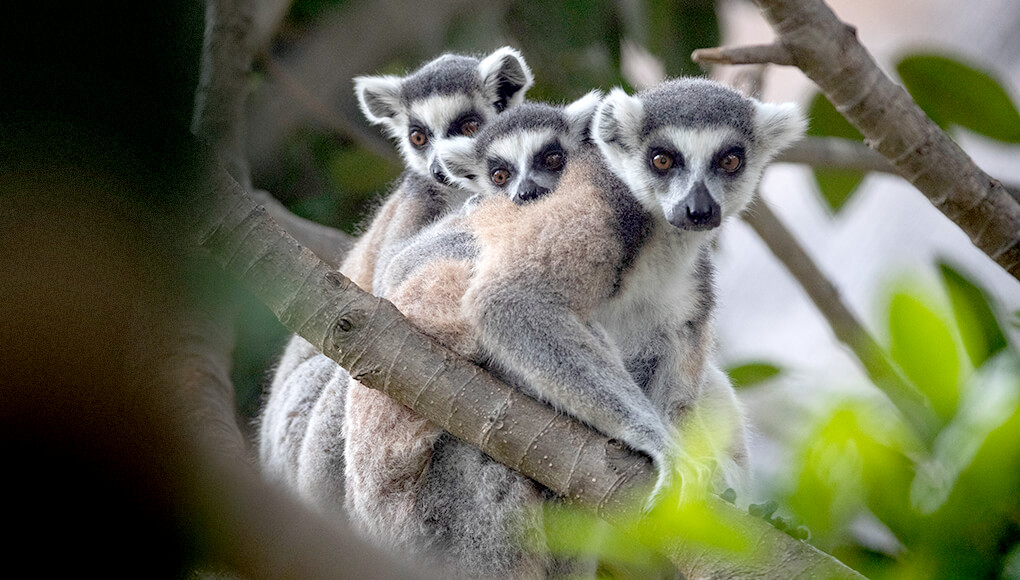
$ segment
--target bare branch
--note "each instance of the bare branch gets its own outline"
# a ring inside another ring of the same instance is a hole
[[[882,349],[843,301],[838,290],[822,272],[792,234],[760,195],[756,195],[752,205],[742,216],[797,281],[829,324],[835,336],[855,354],[872,382],[883,391],[922,437],[929,437],[935,433],[935,417],[926,398],[914,387],[903,379],[889,360]]]
[[[695,62],[701,64],[727,64],[731,65],[754,64],[766,64],[770,63],[789,66],[794,64],[792,56],[784,46],[777,44],[768,44],[766,45],[759,45],[736,47],[722,47],[699,49],[692,52],[691,59]]]
[[[354,243],[354,238],[340,230],[303,218],[291,212],[287,208],[268,192],[256,189],[252,194],[256,201],[264,206],[268,212],[279,225],[300,243],[311,250],[321,259],[332,267],[338,268],[343,259]]]
[[[245,133],[243,117],[252,58],[254,0],[206,0],[206,21],[200,82],[196,95],[196,102],[193,120],[193,132],[209,143],[224,162],[227,168],[246,188],[250,188],[250,172],[244,149]]]
[[[894,167],[886,158],[863,143],[835,137],[806,137],[779,155],[776,161],[806,164],[810,166],[890,173],[897,173]]]
[[[782,162],[805,164],[809,166],[879,172],[898,175],[897,169],[883,156],[863,143],[835,137],[806,137],[778,156],[777,161]],[[1020,203],[1020,185],[1002,183],[1006,191],[1016,202]]]
[[[829,100],[865,137],[869,145],[890,161],[898,173],[912,183],[941,211],[967,233],[973,243],[1012,275],[1020,280],[1020,205],[1000,182],[990,177],[974,164],[970,157],[921,111],[905,90],[886,76],[858,40],[855,28],[842,22],[821,0],[755,0],[778,37],[776,43],[788,51],[794,64],[816,83]]]

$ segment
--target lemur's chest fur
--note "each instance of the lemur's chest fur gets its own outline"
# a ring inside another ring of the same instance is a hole
[[[707,234],[698,232],[680,232],[659,220],[653,220],[651,232],[637,250],[632,263],[621,272],[618,289],[594,311],[593,317],[614,339],[625,359],[642,354],[632,351],[638,345],[647,345],[650,339],[670,328],[678,328],[685,322],[700,316],[705,302],[705,282],[702,278],[706,273],[702,271],[701,251],[707,241]]]

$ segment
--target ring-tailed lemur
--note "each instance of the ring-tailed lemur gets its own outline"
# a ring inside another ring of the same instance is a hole
[[[378,261],[393,247],[462,203],[467,194],[435,169],[435,147],[448,139],[473,135],[503,111],[521,103],[533,80],[530,70],[518,52],[506,46],[481,59],[448,54],[435,59],[405,77],[385,76],[355,78],[356,93],[362,110],[371,123],[380,124],[398,142],[407,170],[339,269],[363,289],[370,290]],[[264,473],[323,509],[340,513],[343,505],[343,419],[348,373],[297,335],[291,339],[277,367],[261,417],[259,452]]]
[[[677,79],[631,97],[616,89],[599,106],[591,131],[597,144],[571,154],[554,190],[521,205],[504,196],[491,196],[458,215],[447,245],[436,243],[430,230],[419,236],[441,260],[428,261],[414,254],[411,267],[400,270],[399,254],[389,266],[401,272],[396,283],[381,279],[388,292],[420,326],[488,366],[503,378],[652,457],[660,471],[659,485],[668,481],[667,456],[683,456],[685,440],[674,441],[674,426],[684,433],[721,431],[728,436],[713,454],[723,481],[742,480],[747,468],[743,419],[727,377],[714,364],[711,318],[714,305],[711,248],[717,226],[746,207],[770,158],[801,135],[806,123],[794,105],[763,104],[705,79]],[[387,456],[361,436],[348,438],[349,499],[375,532],[399,546],[418,540],[422,547],[438,551],[474,576],[525,577],[538,574],[537,555],[525,553],[505,527],[525,526],[524,536],[541,534],[527,511],[505,512],[498,508],[539,500],[539,493],[517,478],[406,410],[398,419],[385,412],[377,429],[401,432],[397,456]],[[446,163],[452,173],[481,185],[505,180],[486,149]],[[369,424],[371,413],[353,415],[349,399],[348,428]],[[368,473],[376,489],[359,498],[364,481],[352,481]]]
[[[536,508],[544,496],[537,485],[382,394],[351,383],[346,408],[347,512],[358,529],[385,545],[435,559],[439,563],[455,566],[470,576],[499,578],[544,577],[550,564],[545,554],[521,550],[520,542],[541,535]],[[588,145],[588,131],[600,94],[591,93],[564,108],[528,102],[498,117],[473,140],[451,141],[440,148],[441,158],[456,150],[464,163],[447,168],[451,178],[471,186],[478,195],[474,202],[417,234],[378,273],[374,290],[391,301],[417,326],[463,356],[482,362],[475,334],[465,319],[460,304],[469,284],[478,250],[466,223],[474,209],[495,195],[513,204],[532,204],[554,189],[570,158]]]
[[[742,211],[750,201],[769,160],[802,135],[806,122],[794,104],[763,104],[707,79],[674,79],[632,96],[616,88],[601,102],[591,129],[596,148],[573,158],[554,192],[521,207],[495,197],[473,211],[467,223],[481,250],[462,306],[489,364],[519,378],[520,382],[542,392],[558,392],[570,414],[650,455],[661,470],[666,456],[686,457],[685,440],[675,441],[653,421],[613,417],[620,410],[613,398],[637,390],[647,396],[671,429],[703,435],[706,442],[728,441],[710,457],[718,467],[716,482],[740,487],[747,475],[744,421],[729,380],[714,362],[712,243],[723,220]],[[604,329],[614,350],[606,349],[592,327]],[[660,485],[670,476],[660,473]]]

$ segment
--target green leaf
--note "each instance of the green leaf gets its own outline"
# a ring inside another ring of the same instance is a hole
[[[998,81],[986,72],[944,56],[932,54],[915,54],[904,58],[897,64],[897,70],[904,85],[917,103],[934,122],[944,129],[952,125],[958,125],[996,140],[1013,143],[1020,143],[1020,114],[1007,92]]]
[[[979,367],[989,358],[1007,346],[1006,340],[983,290],[972,283],[945,263],[940,263],[939,267],[948,292],[965,349],[974,367]]]
[[[644,3],[643,18],[640,24],[628,28],[627,34],[639,42],[643,42],[649,51],[662,60],[668,76],[691,75],[703,74],[702,69],[689,58],[695,49],[720,45],[720,35],[715,0],[687,0],[683,2],[677,2],[673,0],[646,0]],[[647,37],[641,38],[642,32]]]
[[[763,362],[754,362],[731,367],[727,369],[727,373],[730,377],[735,387],[740,388],[749,387],[766,381],[776,376],[781,373],[781,369],[774,365]]]
[[[929,398],[936,413],[945,421],[955,414],[959,396],[960,362],[956,344],[947,324],[922,302],[913,296],[899,292],[892,297],[889,317],[891,344],[891,355],[911,381]]]
[[[863,137],[835,108],[820,92],[814,98],[809,109],[810,124],[807,135],[822,137],[837,137],[862,142]],[[834,213],[840,210],[857,186],[863,179],[865,174],[859,171],[838,169],[815,169],[813,173],[826,204]]]

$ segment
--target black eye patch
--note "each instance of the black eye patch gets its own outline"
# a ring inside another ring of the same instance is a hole
[[[742,173],[746,163],[746,152],[745,147],[741,144],[731,144],[720,149],[713,158],[712,163],[712,170],[718,173],[729,176],[735,176]]]
[[[469,110],[456,118],[449,126],[446,133],[446,137],[465,136],[473,137],[484,124],[482,116],[473,110]]]
[[[551,171],[558,171],[562,169],[566,162],[567,155],[559,141],[553,141],[543,146],[535,155],[532,161],[532,166],[540,170]]]

